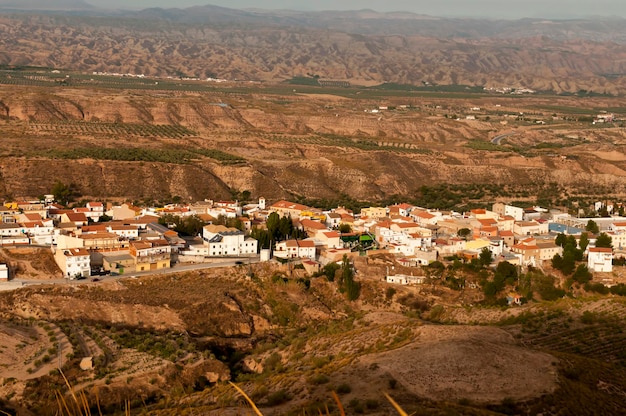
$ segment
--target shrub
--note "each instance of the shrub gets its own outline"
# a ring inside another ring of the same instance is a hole
[[[275,352],[266,359],[264,363],[264,367],[265,371],[275,371],[282,367],[282,358],[280,354]]]
[[[365,401],[365,405],[367,409],[372,410],[379,408],[380,404],[377,399],[368,399]]]
[[[281,404],[285,403],[291,399],[289,395],[285,390],[281,389],[267,396],[267,405],[270,406],[277,406]]]
[[[343,384],[338,385],[336,389],[336,393],[341,394],[349,394],[351,391],[351,386],[345,383],[341,383]]]
[[[582,323],[587,324],[592,324],[596,321],[596,317],[595,314],[589,311],[584,311],[580,319]]]
[[[310,383],[312,384],[319,385],[324,384],[329,382],[329,377],[323,374],[317,374],[312,377],[311,376]]]
[[[353,409],[355,413],[360,414],[366,413],[365,412],[365,408],[363,404],[359,399],[355,398],[349,401],[349,407]]]

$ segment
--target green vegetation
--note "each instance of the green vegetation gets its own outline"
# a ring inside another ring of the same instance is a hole
[[[218,161],[223,164],[233,164],[242,162],[246,159],[215,149],[181,149],[177,148],[161,149],[126,147],[109,148],[105,147],[82,147],[84,148],[61,149],[49,149],[31,152],[32,156],[46,157],[54,159],[85,159],[104,160],[127,161],[139,161],[169,163],[180,164],[186,164],[202,156],[208,157]]]
[[[30,123],[29,126],[32,130],[54,134],[73,135],[102,135],[122,137],[126,136],[137,137],[184,138],[198,135],[197,133],[183,126],[177,125],[166,125],[119,123],[95,122],[75,121],[63,121],[65,122],[47,123]]]
[[[320,133],[313,136],[292,137],[294,136],[270,136],[270,140],[281,143],[308,144],[314,144],[324,146],[334,146],[359,149],[365,151],[387,151],[404,153],[427,154],[432,154],[431,150],[423,148],[413,143],[375,140],[370,138],[354,138],[332,134],[324,134]]]
[[[354,281],[354,271],[351,263],[346,254],[344,254],[342,263],[341,268],[341,273],[337,280],[338,285],[341,292],[346,294],[346,296],[349,301],[353,301],[358,299],[360,295],[361,287],[361,283]]]
[[[167,214],[158,218],[159,224],[167,226],[173,226],[173,229],[177,232],[187,236],[196,236],[202,232],[202,228],[207,224],[196,215],[186,216],[185,217],[171,214]]]
[[[296,76],[291,79],[286,81],[288,84],[299,85],[316,86],[320,86],[320,84],[318,78],[320,77],[312,77]]]

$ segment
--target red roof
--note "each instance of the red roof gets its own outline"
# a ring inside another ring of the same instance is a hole
[[[270,206],[270,208],[287,209],[295,210],[299,210],[301,211],[309,209],[310,208],[306,206],[301,204],[291,202],[283,200],[277,202]]]
[[[419,228],[420,226],[419,224],[413,223],[395,223],[395,225],[399,228]]]
[[[589,252],[608,253],[612,253],[614,249],[610,248],[596,247],[591,247],[593,248],[589,248]]]
[[[307,219],[302,219],[300,222],[303,227],[306,228],[320,230],[328,229],[327,228],[324,224],[320,223],[322,222]]]
[[[322,233],[328,238],[337,238],[341,236],[337,233],[338,232],[333,231],[328,232]]]
[[[87,218],[83,213],[79,213],[69,212],[65,214],[71,222],[88,222]]]

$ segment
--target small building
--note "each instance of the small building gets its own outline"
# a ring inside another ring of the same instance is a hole
[[[129,254],[135,259],[135,271],[141,271],[159,270],[162,269],[169,268],[171,264],[171,247],[167,241],[163,239],[158,240],[146,240],[134,241],[130,243]]]
[[[202,236],[204,244],[208,246],[208,256],[212,257],[225,256],[248,256],[257,254],[258,241],[250,237],[246,238],[244,232],[234,228],[230,228],[220,225],[208,225],[203,228]]]
[[[302,258],[315,259],[316,253],[315,244],[314,240],[309,239],[303,240],[298,240],[294,239],[292,240],[287,240],[277,243],[274,252],[275,257],[286,259],[289,258]]]
[[[91,273],[90,254],[85,248],[68,248],[70,249],[57,250],[54,257],[59,267],[63,273],[63,276],[70,279],[90,277]]]
[[[385,281],[388,283],[404,285],[417,285],[422,284],[426,281],[426,276],[419,276],[396,274],[397,275],[387,276]]]
[[[5,264],[0,264],[0,281],[8,281],[9,277],[9,273],[8,266]]]
[[[116,253],[106,254],[102,256],[103,268],[104,270],[112,273],[121,275],[126,273],[131,273],[135,271],[135,258],[127,252],[118,252]]]
[[[588,249],[588,265],[589,270],[596,272],[612,272],[613,249],[611,248],[593,247]]]

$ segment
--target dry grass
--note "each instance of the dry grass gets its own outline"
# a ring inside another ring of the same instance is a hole
[[[60,391],[56,391],[56,396],[58,408],[58,414],[62,416],[92,416],[92,413],[89,399],[86,393],[82,390],[75,392],[62,370],[58,369],[70,393],[70,399],[68,400]],[[95,403],[97,407],[99,416],[103,416],[98,396],[96,391]],[[130,401],[125,401],[125,415],[130,416]]]

